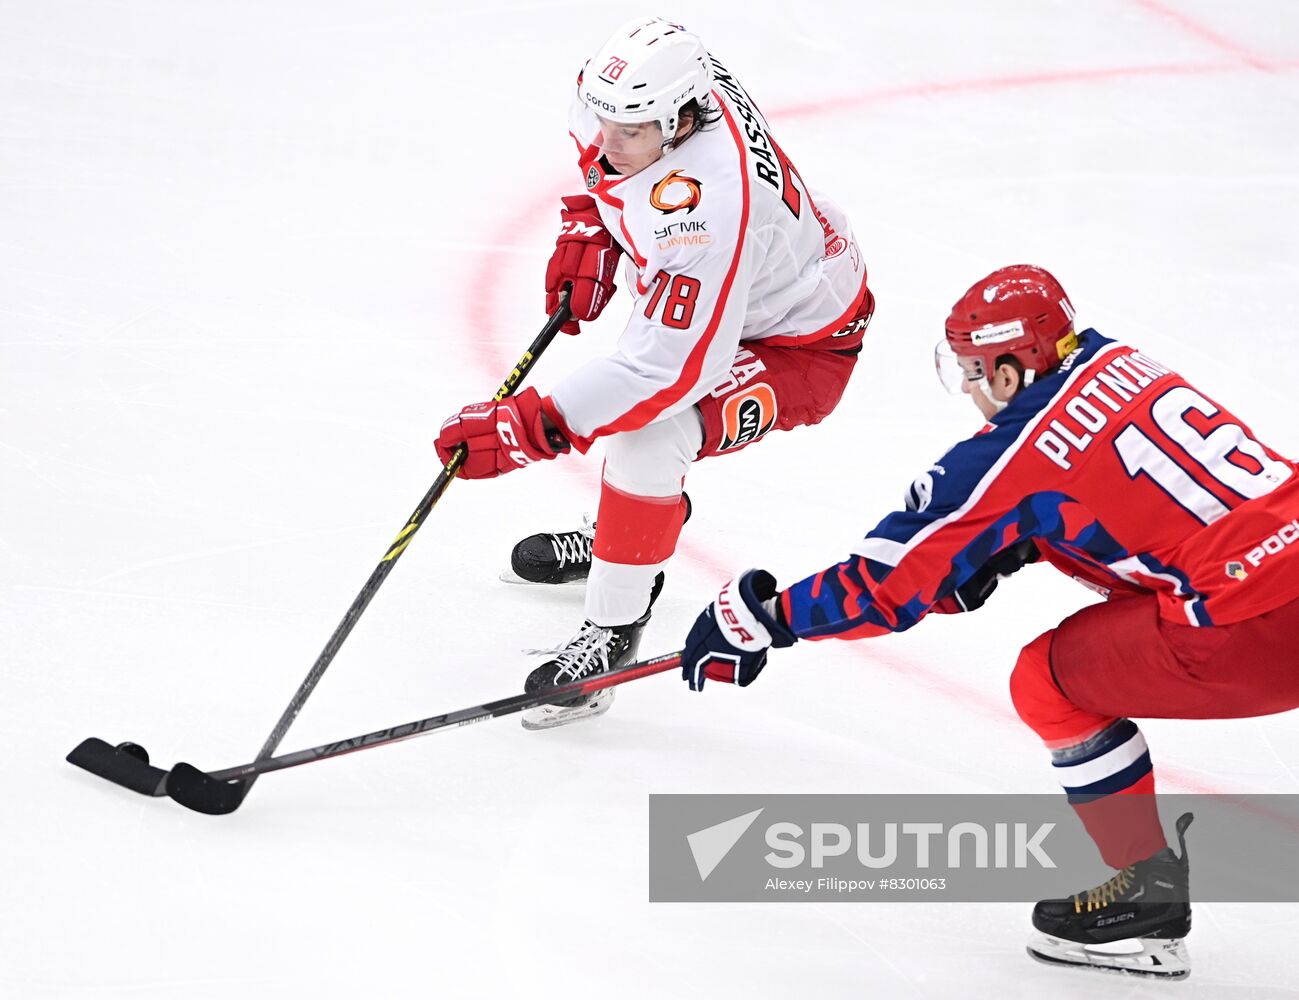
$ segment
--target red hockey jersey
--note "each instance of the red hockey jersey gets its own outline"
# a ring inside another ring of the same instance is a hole
[[[1299,596],[1299,479],[1295,463],[1262,444],[1235,416],[1147,355],[1088,330],[1062,366],[1025,389],[980,433],[953,448],[911,485],[906,509],[891,514],[866,536],[849,559],[791,586],[782,597],[786,616],[797,635],[810,638],[863,636],[907,629],[978,570],[992,555],[1023,538],[1032,537],[1058,567],[1101,588],[1155,591],[1164,619],[1199,626],[1232,623],[1272,610]]]

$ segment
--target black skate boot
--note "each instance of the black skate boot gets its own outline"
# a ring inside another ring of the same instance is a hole
[[[655,579],[646,612],[631,624],[608,628],[599,626],[587,620],[577,634],[562,647],[550,650],[530,650],[531,654],[557,654],[530,673],[525,683],[525,692],[529,694],[604,672],[635,660],[643,631],[650,618],[653,604],[664,584],[664,573],[659,573]],[[616,689],[608,688],[589,695],[583,695],[554,704],[540,706],[524,711],[521,722],[525,729],[538,730],[553,728],[602,714],[610,708]]]
[[[502,575],[502,579],[512,582],[553,585],[580,582],[586,580],[591,567],[595,522],[586,514],[582,527],[574,531],[558,533],[540,533],[529,536],[517,543],[511,554],[511,566],[513,577]]]
[[[1172,979],[1183,978],[1190,974],[1190,959],[1183,940],[1190,931],[1189,868],[1184,834],[1194,818],[1187,812],[1176,823],[1181,857],[1168,848],[1123,870],[1099,886],[1064,899],[1044,900],[1035,905],[1032,920],[1037,932],[1027,945],[1030,956],[1043,963],[1093,968],[1134,975]]]
[[[511,572],[503,573],[501,578],[507,582],[556,585],[584,581],[589,574],[592,560],[592,546],[595,534],[595,522],[587,515],[581,528],[573,531],[557,533],[540,533],[531,535],[517,543],[511,554]],[[686,495],[686,521],[690,519],[691,508],[689,499]]]

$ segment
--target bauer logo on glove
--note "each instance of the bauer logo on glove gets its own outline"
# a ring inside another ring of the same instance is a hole
[[[691,690],[701,691],[706,678],[745,687],[754,681],[765,666],[768,647],[782,648],[793,644],[797,638],[779,618],[775,578],[764,570],[748,570],[724,585],[714,602],[699,615],[687,638],[682,655],[683,678],[689,682]]]

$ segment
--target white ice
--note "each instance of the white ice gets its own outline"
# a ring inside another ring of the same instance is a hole
[[[221,998],[408,996],[1161,997],[1168,988],[1040,967],[1024,957],[1028,905],[649,905],[646,896],[648,792],[1052,791],[1043,751],[1010,708],[1005,682],[1018,647],[1089,599],[1045,568],[1017,576],[985,612],[870,643],[809,645],[775,655],[758,685],[692,694],[672,675],[624,687],[609,716],[568,730],[527,735],[513,718],[265,777],[239,813],[216,820],[132,795],[67,766],[62,756],[86,735],[145,743],[165,767],[180,757],[213,769],[251,758],[351,600],[435,474],[434,428],[459,405],[489,396],[542,321],[541,281],[562,195],[579,186],[564,128],[568,89],[583,58],[641,5],[485,0],[478,2],[0,1],[0,846],[0,992],[4,997]],[[880,305],[850,395],[831,420],[691,472],[695,512],[643,650],[676,649],[694,615],[729,572],[759,563],[789,581],[840,558],[933,459],[978,422],[967,402],[942,395],[929,353],[954,296],[991,267],[1024,260],[1047,265],[1067,284],[1085,322],[1142,347],[1236,410],[1265,442],[1297,454],[1299,7],[1287,0],[1006,0],[788,4],[761,0],[662,10],[689,22],[747,83],[805,178],[843,202],[855,221]],[[522,648],[564,639],[581,618],[580,588],[545,593],[496,581],[513,541],[532,530],[573,526],[595,504],[598,455],[484,483],[455,484],[393,573],[285,741],[287,750],[506,695],[522,687]],[[1146,723],[1163,788],[1182,791],[1299,792],[1299,740],[1293,715],[1251,721]],[[1204,904],[1189,942],[1196,970],[1178,996],[1275,998],[1299,993],[1292,938],[1299,907]],[[559,343],[534,375],[539,388],[617,336],[626,294],[581,339]]]

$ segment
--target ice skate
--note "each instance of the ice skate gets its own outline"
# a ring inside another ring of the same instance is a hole
[[[534,654],[554,656],[530,673],[525,683],[525,692],[530,694],[555,686],[590,677],[633,661],[637,654],[642,633],[651,616],[652,606],[662,587],[664,577],[661,572],[655,580],[648,607],[643,615],[632,623],[614,627],[601,627],[587,620],[575,636],[561,647],[549,650],[531,650]],[[554,704],[539,706],[524,712],[521,719],[524,729],[537,730],[553,728],[600,715],[610,709],[615,693],[614,687]]]
[[[590,515],[585,515],[583,526],[573,531],[554,533],[539,533],[528,536],[516,544],[511,554],[511,568],[501,573],[501,580],[511,583],[557,585],[585,582],[591,568],[592,548],[596,525]]]
[[[1041,901],[1035,906],[1032,919],[1036,931],[1028,945],[1029,955],[1040,962],[1157,978],[1180,979],[1190,974],[1190,961],[1184,940],[1192,925],[1188,891],[1190,875],[1184,835],[1194,816],[1187,812],[1176,822],[1181,857],[1168,848],[1123,870],[1099,886],[1066,898]]]
[[[500,574],[501,581],[518,584],[563,585],[584,582],[588,577],[592,561],[592,549],[596,527],[595,522],[588,513],[584,518],[582,527],[568,532],[533,534],[518,542],[511,553],[511,567]],[[686,501],[685,521],[689,520],[691,512],[689,497],[683,493]]]

